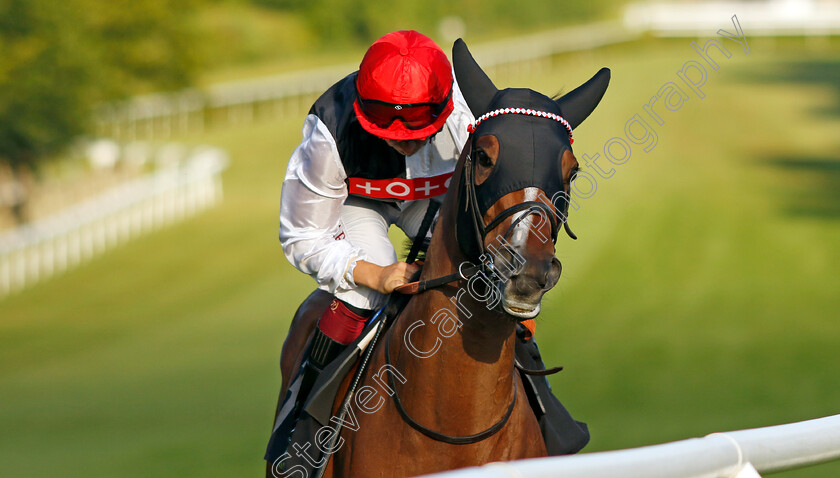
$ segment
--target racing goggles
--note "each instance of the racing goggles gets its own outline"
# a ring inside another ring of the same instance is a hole
[[[428,102],[424,103],[398,104],[372,99],[365,99],[356,91],[358,104],[366,119],[378,127],[383,129],[388,127],[398,118],[408,129],[417,130],[427,127],[433,124],[444,110],[449,102],[452,94],[451,86],[449,92],[444,100],[439,103]]]

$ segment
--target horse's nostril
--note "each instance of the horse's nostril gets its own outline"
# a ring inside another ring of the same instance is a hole
[[[550,279],[551,273],[551,268],[549,268],[543,275],[541,279],[537,281],[537,285],[538,283],[541,289],[545,289],[545,286],[549,284],[548,283]]]
[[[555,269],[553,261],[546,263],[543,270],[544,272],[540,280],[539,279],[539,284],[541,288],[545,289],[547,285],[551,283],[554,273]]]
[[[509,293],[521,296],[532,296],[535,294],[541,294],[555,286],[560,276],[561,268],[560,262],[556,257],[546,261],[533,261],[520,273],[510,276],[507,281]]]
[[[543,280],[540,285],[544,289],[553,287],[556,283],[560,276],[562,270],[562,266],[559,260],[555,256],[548,265],[546,273]]]

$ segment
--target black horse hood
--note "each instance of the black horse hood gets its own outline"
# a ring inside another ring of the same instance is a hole
[[[491,174],[481,185],[476,187],[479,210],[483,214],[499,199],[509,193],[528,187],[539,187],[550,197],[557,192],[563,190],[561,159],[565,150],[571,147],[568,132],[560,122],[544,117],[514,114],[501,114],[483,121],[477,126],[472,138],[488,135],[494,135],[499,141],[499,158]],[[561,115],[560,109],[554,101],[544,95],[529,89],[506,89],[497,92],[489,106],[489,111],[502,110],[506,108],[520,108]]]
[[[556,100],[530,89],[514,88],[498,90],[472,57],[463,40],[458,39],[453,46],[453,64],[457,80],[466,101],[478,123],[470,138],[468,147],[473,148],[476,137],[494,135],[499,141],[499,156],[491,174],[483,183],[475,188],[478,212],[483,216],[492,205],[507,194],[528,187],[539,187],[551,200],[564,195],[560,194],[564,189],[561,160],[564,152],[571,147],[571,129],[577,127],[595,108],[603,96],[609,83],[610,71],[604,68],[584,84]],[[462,250],[473,258],[475,238],[463,238],[460,233],[458,237]],[[458,225],[465,225],[467,220],[463,208],[459,208]],[[512,112],[508,109],[520,109],[526,111]],[[492,117],[482,117],[492,111]],[[555,207],[562,208],[562,204],[555,203]],[[566,124],[556,119],[563,118]]]

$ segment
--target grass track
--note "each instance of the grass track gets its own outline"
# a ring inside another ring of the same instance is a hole
[[[560,239],[558,252],[565,266],[560,284],[547,298],[537,335],[547,362],[567,367],[551,383],[575,416],[589,423],[594,438],[587,451],[644,445],[725,430],[774,424],[840,413],[840,313],[840,168],[838,130],[840,126],[840,49],[830,44],[814,51],[799,43],[772,44],[755,40],[748,57],[739,49],[708,77],[703,101],[692,94],[679,112],[663,112],[657,146],[648,154],[635,145],[632,154],[570,218],[579,241]],[[261,457],[279,384],[278,353],[292,311],[314,284],[287,264],[276,240],[277,206],[286,160],[299,139],[302,117],[293,117],[186,139],[225,147],[233,160],[224,177],[226,199],[220,206],[182,224],[151,234],[68,273],[0,303],[0,477],[42,476],[51,471],[66,477],[117,476],[256,476],[262,469]],[[610,137],[623,135],[624,124],[688,60],[697,59],[685,40],[618,47],[557,59],[555,71],[512,82],[549,93],[574,87],[604,64],[614,69],[612,85],[599,109],[576,133],[575,154],[595,154]],[[837,477],[840,467],[836,464],[782,474],[788,477]]]

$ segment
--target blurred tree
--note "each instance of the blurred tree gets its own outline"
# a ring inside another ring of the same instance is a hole
[[[296,10],[300,9],[308,4],[311,0],[253,0],[253,3],[264,6],[280,10]]]
[[[35,169],[40,161],[59,151],[77,136],[87,132],[92,122],[92,110],[98,103],[139,91],[154,88],[171,88],[186,85],[197,65],[192,45],[196,38],[190,23],[190,11],[198,0],[144,0],[140,2],[123,0],[0,0],[0,159],[18,173],[25,169]]]
[[[71,46],[78,43],[78,32],[61,19],[70,20],[66,15],[64,2],[51,9],[46,1],[9,0],[0,4],[0,76],[0,161],[8,162],[16,169],[23,165],[33,164],[37,158],[57,149],[83,130],[86,123],[87,104],[93,96],[94,90],[91,80],[92,59],[89,51]]]
[[[281,10],[298,12],[305,17],[313,30],[317,32],[323,46],[329,46],[351,41],[363,46],[388,32],[401,29],[415,29],[433,37],[437,34],[439,21],[446,16],[456,16],[463,19],[468,31],[481,37],[495,34],[504,35],[520,34],[536,28],[546,28],[563,24],[581,23],[609,15],[626,0],[590,0],[586,2],[558,2],[554,0],[530,0],[525,6],[509,0],[465,0],[458,2],[447,0],[425,0],[421,2],[397,2],[387,0],[247,0],[253,3]]]
[[[119,96],[136,91],[155,89],[171,89],[185,86],[190,83],[199,65],[197,42],[202,41],[194,21],[194,12],[202,2],[198,0],[70,0],[84,11],[82,29],[90,34],[88,38],[97,44],[91,47],[97,53],[101,85],[109,85],[109,96]]]

